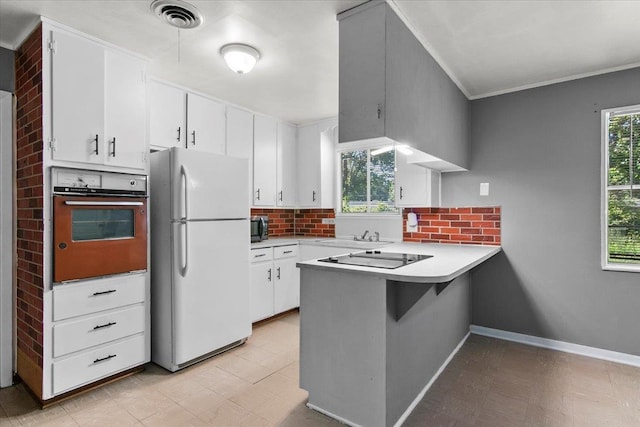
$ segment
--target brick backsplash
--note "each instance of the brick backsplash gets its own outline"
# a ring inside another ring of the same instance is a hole
[[[297,209],[295,215],[295,234],[302,236],[331,237],[335,237],[335,224],[322,224],[322,218],[335,218],[335,213],[333,209]]]
[[[269,220],[269,236],[273,237],[290,236],[294,234],[294,209],[279,209],[257,208],[251,208],[251,216],[268,216]]]
[[[251,208],[251,216],[268,216],[269,220],[269,233],[270,237],[302,236],[335,237],[335,224],[322,224],[322,218],[335,218],[335,213],[333,209],[282,209],[260,208]]]
[[[461,207],[459,208],[403,208],[403,241],[430,243],[501,245],[501,207]],[[418,232],[406,232],[407,213],[414,212],[418,217]]]
[[[17,259],[16,272],[17,284],[16,297],[17,349],[37,366],[42,367],[43,325],[43,163],[42,104],[42,30],[39,26],[27,39],[17,51],[15,57],[15,68],[17,108],[16,115],[16,157]]]

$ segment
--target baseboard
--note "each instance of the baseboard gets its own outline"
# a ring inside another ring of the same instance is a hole
[[[561,341],[544,338],[480,326],[472,325],[470,326],[471,333],[525,344],[564,352],[586,356],[609,361],[633,366],[640,367],[640,356],[618,352],[592,347]]]
[[[358,424],[352,422],[346,419],[336,415],[317,406],[313,404],[307,402],[306,406],[311,409],[318,412],[323,414],[341,423],[351,427],[363,427]]]
[[[431,379],[396,422],[393,427],[400,427],[404,423],[411,413],[423,398],[426,393],[433,384],[442,373],[453,358],[464,344],[469,336],[471,332],[468,332],[462,339],[454,349],[445,361],[436,372]]]

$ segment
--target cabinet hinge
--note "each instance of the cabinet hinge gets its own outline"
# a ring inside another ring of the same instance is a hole
[[[56,150],[56,139],[54,138],[50,138],[48,142],[51,150],[54,151]]]
[[[48,40],[47,46],[49,51],[50,51],[55,54],[56,52],[56,41],[54,40]]]

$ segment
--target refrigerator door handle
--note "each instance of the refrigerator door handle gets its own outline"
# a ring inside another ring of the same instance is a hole
[[[189,180],[188,173],[184,165],[182,165],[181,168],[181,175],[184,180],[184,217],[181,219],[189,219],[188,208],[189,205],[188,200],[188,188]]]
[[[189,257],[189,236],[188,221],[181,221],[180,225],[184,226],[184,232],[180,239],[180,251],[181,257],[180,262],[180,266],[179,270],[182,277],[186,277],[188,271],[189,263],[188,265]]]

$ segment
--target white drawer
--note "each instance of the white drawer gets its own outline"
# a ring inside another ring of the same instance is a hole
[[[119,276],[72,284],[59,285],[53,289],[53,320],[55,321],[88,314],[145,301],[145,274],[139,275]]]
[[[272,260],[273,258],[273,247],[268,248],[256,249],[251,250],[250,259],[250,263]]]
[[[276,259],[293,257],[297,257],[298,255],[298,245],[287,245],[289,246],[284,246],[274,247],[274,258]]]
[[[145,331],[145,305],[138,305],[132,307],[95,316],[83,317],[79,320],[73,320],[53,326],[53,356],[56,357],[102,344]]]
[[[88,351],[72,357],[53,363],[53,393],[58,394],[139,365],[146,362],[145,335],[137,335],[128,339],[97,349]]]

